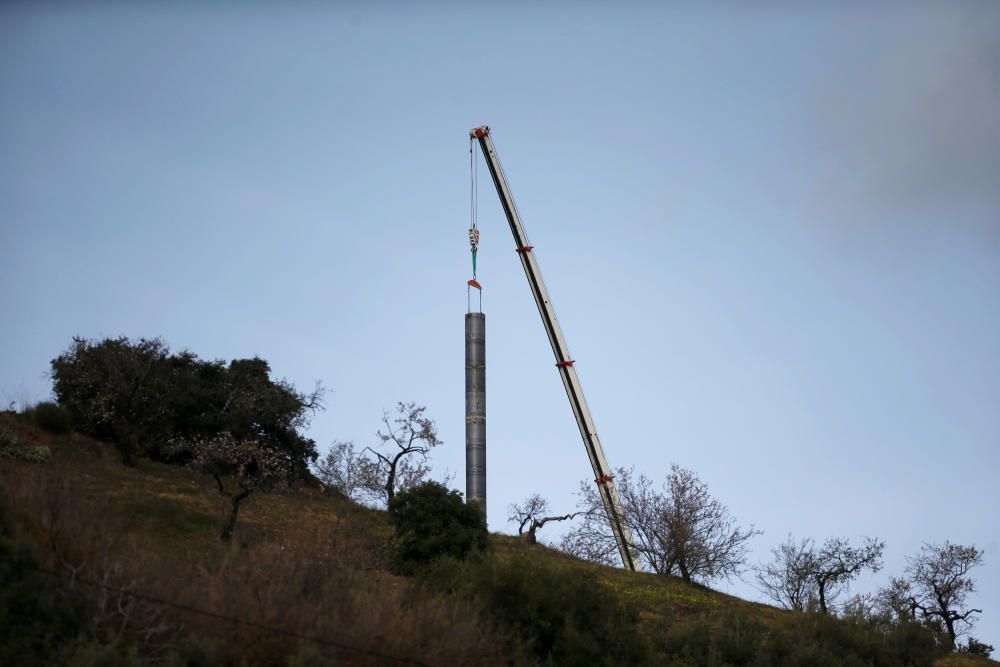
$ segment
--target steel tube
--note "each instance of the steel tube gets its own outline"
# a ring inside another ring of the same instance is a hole
[[[480,506],[484,520],[486,520],[486,428],[485,395],[485,315],[480,312],[466,313],[465,329],[466,458],[466,501]]]

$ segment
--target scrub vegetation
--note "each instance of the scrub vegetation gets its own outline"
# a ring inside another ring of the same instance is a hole
[[[354,472],[343,460],[361,460],[353,449],[317,477],[308,469],[316,449],[299,431],[320,397],[270,379],[265,361],[203,362],[192,354],[171,355],[160,341],[78,341],[54,362],[58,401],[40,419],[38,409],[0,415],[0,665],[282,665],[308,667],[327,665],[743,665],[986,666],[991,648],[967,634],[980,611],[964,605],[983,552],[961,545],[927,545],[878,595],[846,597],[848,583],[859,570],[880,568],[883,544],[873,538],[858,546],[839,538],[793,541],[756,571],[785,609],[741,600],[712,590],[704,583],[749,568],[742,549],[755,530],[738,526],[692,472],[674,467],[660,490],[636,472],[631,489],[668,515],[669,522],[657,525],[654,511],[642,517],[649,573],[630,573],[516,536],[486,533],[480,513],[445,485],[420,478],[386,486],[388,463],[371,453],[362,460],[384,469],[368,488],[386,501],[387,512],[358,502],[349,491]],[[433,423],[415,403],[400,403],[394,420],[387,415],[383,455],[416,443],[439,446]],[[514,512],[521,531],[548,516],[541,497]],[[182,398],[188,389],[205,398],[202,409]],[[723,547],[723,564],[711,565],[712,545]],[[412,465],[426,467],[426,452],[415,452]]]

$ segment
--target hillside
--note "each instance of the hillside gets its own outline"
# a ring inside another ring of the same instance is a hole
[[[0,480],[13,510],[17,540],[35,546],[39,581],[49,580],[63,593],[68,589],[95,604],[102,629],[114,628],[114,639],[158,660],[169,654],[170,664],[420,664],[443,665],[533,663],[522,638],[490,616],[475,600],[387,572],[381,557],[392,532],[384,513],[369,510],[315,488],[297,488],[248,500],[242,509],[233,542],[224,546],[216,535],[220,509],[212,480],[180,468],[140,459],[136,468],[125,468],[111,447],[77,434],[54,436],[9,413],[2,413],[0,427],[28,444],[50,447],[51,461],[41,464],[0,460]],[[595,566],[540,547],[529,547],[511,536],[491,535],[497,561],[513,562],[573,580],[592,582],[612,607],[630,608],[637,614],[639,631],[652,648],[651,664],[740,664],[739,648],[813,632],[822,637],[847,635],[846,623],[811,620],[674,579]],[[953,667],[998,664],[988,660],[948,655],[933,664]],[[723,649],[720,637],[724,637],[733,650]]]

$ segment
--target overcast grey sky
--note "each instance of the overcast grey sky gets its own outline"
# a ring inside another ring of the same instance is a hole
[[[48,363],[74,336],[155,336],[207,358],[265,357],[276,373],[303,388],[322,378],[330,405],[310,429],[322,450],[337,438],[371,445],[383,409],[402,399],[427,404],[446,444],[434,455],[435,468],[464,478],[462,337],[469,263],[469,127],[489,123],[579,371],[610,463],[662,478],[673,461],[696,471],[739,520],[762,528],[754,559],[788,536],[879,536],[887,541],[886,570],[854,587],[869,591],[900,572],[924,540],[974,543],[987,551],[974,602],[985,608],[976,636],[1000,647],[1000,409],[1000,5],[993,3],[771,3],[743,5],[564,4],[350,3],[273,8],[260,5],[3,4],[0,22],[0,399],[46,399]],[[482,169],[480,272],[487,315],[489,498],[491,528],[506,531],[505,506],[538,491],[560,509],[572,507],[577,482],[592,475],[498,202]],[[760,597],[748,584],[722,586],[746,597]]]

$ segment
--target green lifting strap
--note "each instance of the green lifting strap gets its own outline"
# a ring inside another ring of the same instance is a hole
[[[477,251],[477,250],[474,246],[471,251],[472,255],[472,260],[473,276],[475,279],[476,275]]]

